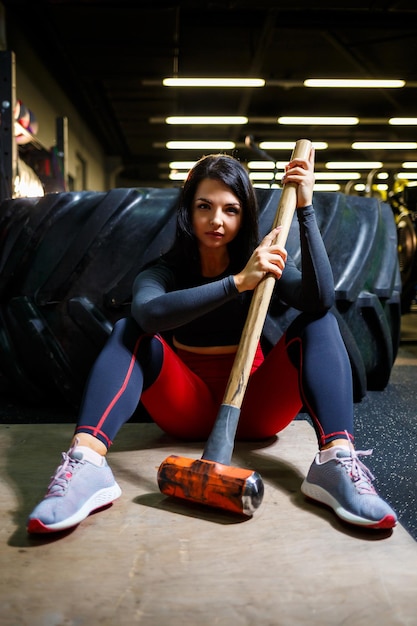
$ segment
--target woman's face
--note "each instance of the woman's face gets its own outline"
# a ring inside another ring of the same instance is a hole
[[[243,210],[240,202],[228,186],[219,180],[206,178],[202,180],[197,187],[192,206],[192,222],[195,235],[199,242],[200,248],[205,247],[213,249],[219,248],[231,242],[237,234],[241,226],[243,217]]]

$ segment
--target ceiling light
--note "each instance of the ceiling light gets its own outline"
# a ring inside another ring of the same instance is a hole
[[[176,125],[185,124],[190,125],[197,124],[206,125],[210,124],[227,125],[240,125],[248,123],[248,118],[244,116],[173,116],[165,118],[165,122],[168,124]]]
[[[178,169],[189,170],[195,165],[196,161],[173,161],[169,163],[170,170],[171,169]]]
[[[164,86],[175,87],[263,87],[265,84],[265,80],[257,78],[166,78],[162,81]]]
[[[275,169],[275,163],[272,161],[249,161],[246,166],[250,169]]]
[[[313,189],[315,191],[339,191],[342,187],[338,184],[332,183],[315,183]]]
[[[335,88],[402,88],[406,84],[404,80],[366,79],[306,79],[304,82],[304,86],[308,87]]]
[[[369,170],[381,168],[383,165],[383,163],[378,161],[370,162],[327,162],[325,165],[326,168],[331,169],[364,169]]]
[[[415,118],[390,118],[387,122],[391,125],[417,125],[417,118],[413,117]]]
[[[226,150],[235,148],[235,143],[230,141],[170,141],[166,143],[166,148],[171,149],[175,149],[179,150],[184,149],[207,150]]]
[[[355,125],[359,123],[359,119],[356,117],[336,117],[310,116],[284,116],[278,118],[277,123],[285,125]]]
[[[351,145],[352,149],[363,150],[394,149],[400,150],[403,149],[413,150],[417,148],[417,142],[355,142]]]
[[[413,180],[417,179],[417,172],[401,172],[397,174],[397,178],[400,179],[413,179]]]
[[[359,179],[361,176],[361,174],[357,172],[315,172],[315,180],[346,180]]]
[[[248,169],[278,169],[283,170],[288,163],[288,161],[280,161],[276,162],[264,160],[265,161],[249,161],[247,164]]]
[[[170,180],[179,181],[183,181],[187,178],[188,174],[188,172],[184,171],[180,172],[170,172],[169,177]]]
[[[274,176],[273,172],[250,172],[248,177],[252,180],[271,180],[275,177]]]
[[[279,142],[275,141],[264,141],[259,144],[259,148],[266,150],[291,150],[295,147],[295,142],[287,142],[283,141]],[[328,145],[326,142],[312,142],[313,147],[318,150],[322,150],[327,149]]]
[[[403,168],[406,169],[412,169],[417,168],[417,162],[403,162],[402,165]]]

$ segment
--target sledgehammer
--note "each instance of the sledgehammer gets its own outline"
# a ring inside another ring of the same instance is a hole
[[[275,283],[275,276],[267,275],[258,285],[254,292],[246,321],[225,392],[216,420],[203,452],[202,458],[198,460],[172,455],[166,458],[158,469],[157,478],[160,491],[168,496],[172,496],[251,517],[262,502],[264,490],[262,478],[256,471],[230,466],[234,446],[234,442],[242,404],[255,354],[260,338]],[[272,227],[281,226],[275,243],[285,246],[296,205],[296,183],[286,183],[283,188]],[[308,158],[311,147],[310,141],[302,139],[297,141],[291,158]]]

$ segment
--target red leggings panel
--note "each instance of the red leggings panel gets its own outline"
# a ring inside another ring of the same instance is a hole
[[[286,336],[284,335],[268,354],[263,362],[250,377],[243,403],[239,422],[238,435],[241,439],[262,438],[269,437],[281,431],[295,418],[302,408],[303,404],[299,393],[299,371],[288,358],[286,343]]]
[[[164,350],[164,357],[162,369],[157,379],[150,388],[143,392],[141,401],[156,423],[168,434],[183,439],[202,440],[207,438],[211,431],[223,397],[235,355],[203,355],[186,352],[176,353],[161,339]],[[298,372],[288,359],[284,336],[264,360],[260,350],[257,352],[242,407],[237,437],[241,439],[257,439],[272,436],[287,426],[302,408],[298,387]]]

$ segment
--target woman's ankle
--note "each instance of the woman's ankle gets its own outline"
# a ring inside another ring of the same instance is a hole
[[[344,438],[340,438],[331,441],[321,447],[321,450],[325,450],[329,449],[333,447],[343,447],[350,448],[353,446],[352,445],[348,439]]]
[[[105,456],[107,453],[107,448],[100,440],[93,436],[87,433],[77,433],[74,437],[71,445],[76,445],[85,446],[93,450],[102,456]]]

